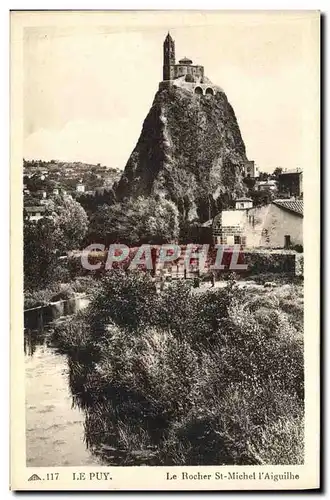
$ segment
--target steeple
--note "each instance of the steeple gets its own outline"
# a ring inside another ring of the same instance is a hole
[[[169,32],[168,32],[163,45],[163,80],[170,80],[171,78],[171,65],[175,65],[175,43],[171,36]]]

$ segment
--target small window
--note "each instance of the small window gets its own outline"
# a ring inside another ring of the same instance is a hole
[[[241,240],[241,244],[244,246],[246,246],[246,236],[242,236]]]
[[[239,235],[235,235],[234,238],[234,244],[241,244],[241,237]]]
[[[222,236],[221,241],[222,244],[226,245],[227,243],[227,236]]]
[[[240,208],[244,208],[244,203],[240,203]]]

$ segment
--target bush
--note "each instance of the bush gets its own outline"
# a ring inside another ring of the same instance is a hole
[[[85,425],[86,441],[107,463],[110,449],[118,464],[181,465],[211,465],[294,464],[303,462],[304,369],[302,325],[302,287],[287,286],[250,292],[239,290],[232,278],[224,289],[197,293],[184,281],[172,282],[166,290],[157,294],[151,277],[145,273],[114,271],[101,280],[88,310],[55,332],[54,338],[69,355],[70,384],[76,403],[85,409],[86,417]]]
[[[244,251],[244,263],[248,264],[248,269],[247,274],[255,275],[262,274],[285,274],[289,275],[294,276],[295,272],[295,254],[291,253],[278,253],[262,252]]]
[[[157,293],[155,285],[151,277],[148,273],[143,273],[137,272],[128,273],[122,270],[114,270],[106,274],[99,282],[99,286],[95,290],[89,319],[95,330],[98,331],[108,324],[113,323],[126,328],[130,331],[134,331],[145,324],[152,323],[152,319],[156,313],[155,304],[157,301]]]
[[[297,244],[293,246],[292,249],[299,253],[303,253],[303,246],[301,244]]]
[[[52,294],[50,298],[50,302],[56,302],[64,300],[67,300],[74,297],[75,296],[75,292],[74,291],[70,285],[64,285],[66,286],[62,286],[60,290],[54,294]]]
[[[36,307],[43,306],[49,303],[52,295],[56,292],[52,289],[45,289],[43,290],[36,291],[32,290],[32,291],[28,290],[24,292],[24,310]]]

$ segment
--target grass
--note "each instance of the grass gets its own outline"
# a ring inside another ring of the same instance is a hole
[[[243,290],[237,288],[232,279],[225,288],[194,294],[188,284],[179,280],[157,295],[150,276],[142,273],[127,273],[116,271],[102,279],[87,310],[55,330],[56,341],[69,356],[70,384],[75,403],[85,410],[85,435],[88,446],[102,455],[106,463],[164,465],[198,465],[303,464],[304,386],[303,333],[303,288],[299,285],[283,285],[273,289]]]

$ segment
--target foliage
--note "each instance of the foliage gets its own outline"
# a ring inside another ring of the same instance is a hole
[[[278,178],[279,176],[283,171],[284,170],[280,167],[276,167],[272,175],[274,176],[272,177]]]
[[[248,265],[247,273],[256,275],[260,274],[277,273],[281,274],[284,273],[294,275],[295,271],[295,254],[286,252],[279,253],[271,252],[264,252],[244,251],[244,263]]]
[[[110,323],[114,323],[120,326],[125,327],[130,331],[134,331],[145,324],[150,324],[152,318],[156,312],[154,305],[155,301],[156,289],[155,285],[149,274],[137,271],[128,273],[122,270],[118,270],[107,273],[100,282],[95,294],[89,320],[93,326],[104,327]]]
[[[297,244],[293,246],[292,245],[292,249],[299,253],[303,253],[303,246],[301,244]]]
[[[140,197],[135,200],[130,199],[121,203],[117,203],[111,206],[103,204],[93,216],[91,222],[89,230],[89,239],[98,242],[104,242],[109,243],[118,242],[130,245],[139,245],[144,243],[159,244],[173,241],[177,239],[179,230],[179,222],[178,211],[174,203],[163,198],[146,198]]]
[[[40,290],[28,290],[24,292],[24,309],[28,309],[40,306],[43,306],[49,303],[54,295],[60,291],[60,286],[58,284],[54,285],[54,286]]]
[[[86,211],[88,213],[92,215],[94,213],[103,205],[111,205],[115,203],[115,194],[113,188],[106,188],[108,189],[97,190],[92,194],[85,193],[76,198]]]
[[[244,183],[251,192],[254,188],[256,183],[256,179],[255,178],[245,177],[243,183],[244,181]]]
[[[24,285],[25,289],[33,289],[46,287],[59,281],[66,281],[68,278],[68,272],[58,259],[58,255],[72,249],[79,245],[87,230],[87,216],[82,207],[70,197],[66,196],[64,197],[59,197],[54,201],[47,202],[46,208],[48,216],[35,221],[24,220],[24,227],[23,231],[24,241]]]
[[[54,302],[58,300],[65,300],[73,297],[75,293],[85,293],[90,294],[97,287],[97,282],[92,277],[88,276],[89,277],[81,277],[67,283],[63,283],[57,282],[52,284],[46,288],[34,290],[26,290],[24,293],[24,309],[26,309],[46,305],[50,302]]]
[[[114,271],[101,281],[88,310],[80,318],[76,326],[72,322],[69,328],[57,332],[57,339],[70,355],[70,384],[76,403],[86,410],[86,441],[108,461],[106,449],[117,450],[117,464],[192,465],[294,464],[303,462],[304,366],[303,351],[303,293],[301,287],[285,286],[272,290],[261,288],[252,292],[238,289],[232,277],[226,288],[205,292],[194,290],[181,280],[157,295],[149,275]]]
[[[62,252],[77,248],[83,239],[88,229],[88,218],[86,213],[82,206],[70,196],[66,195],[58,196],[53,200],[48,200],[46,204],[46,209],[50,212],[54,222],[55,229],[54,238],[57,243],[57,248]]]
[[[258,180],[261,181],[268,181],[268,180],[270,176],[270,174],[266,172],[261,172],[260,170],[259,175],[259,176]]]
[[[269,189],[265,189],[261,190],[250,190],[248,194],[248,195],[253,201],[253,206],[257,207],[259,206],[268,205],[275,197],[274,192]]]
[[[24,221],[24,289],[29,289],[44,288],[55,282],[60,278],[62,268],[58,263],[56,252],[57,246],[54,236],[56,228],[55,223],[52,219],[44,218],[36,222],[28,221]]]

